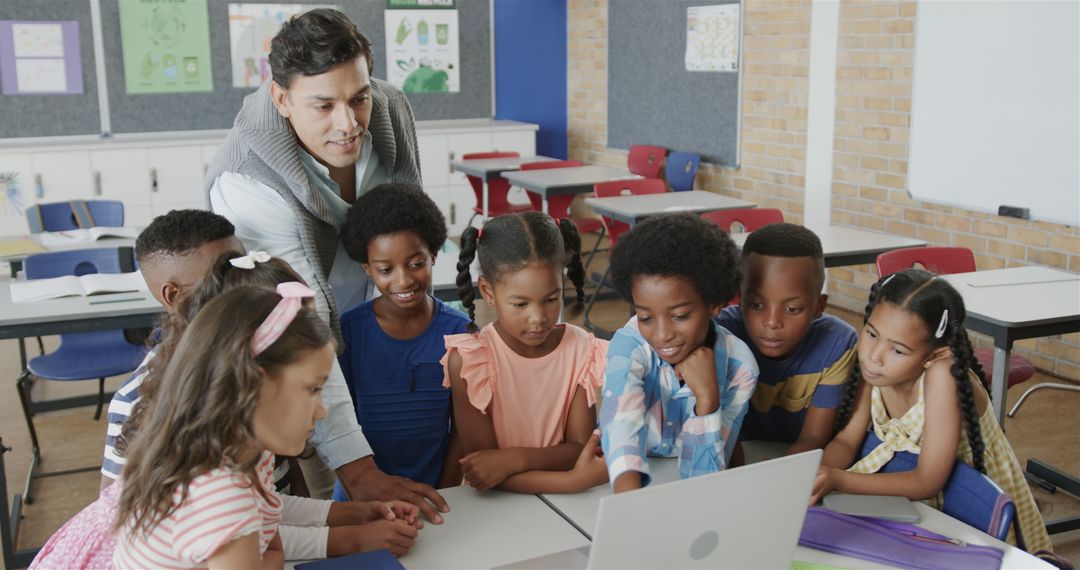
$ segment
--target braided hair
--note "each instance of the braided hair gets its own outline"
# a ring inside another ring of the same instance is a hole
[[[457,265],[458,274],[456,280],[459,297],[470,318],[469,331],[476,332],[475,315],[476,293],[470,268],[474,259],[479,258],[481,276],[494,283],[505,273],[521,270],[534,261],[546,261],[559,268],[566,267],[566,274],[576,290],[576,299],[568,311],[572,316],[580,313],[584,306],[584,286],[585,272],[581,260],[581,236],[575,224],[569,219],[556,220],[544,213],[532,211],[490,219],[480,230],[470,226],[461,234],[461,251]]]
[[[964,323],[967,312],[962,297],[948,282],[920,269],[908,269],[882,278],[872,286],[863,321],[865,326],[877,304],[887,302],[916,315],[926,325],[929,340],[935,347],[948,346],[952,355],[951,373],[955,380],[964,429],[972,452],[974,467],[985,474],[984,447],[969,371],[975,373],[984,387],[986,383],[985,373],[975,357]],[[858,385],[862,380],[860,366],[857,358],[837,411],[836,431],[843,429],[851,419]]]

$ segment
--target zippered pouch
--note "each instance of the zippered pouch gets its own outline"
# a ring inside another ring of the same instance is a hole
[[[972,568],[999,569],[1004,553],[998,548],[968,544],[927,530],[917,526],[867,517],[850,516],[819,507],[810,507],[807,512],[798,544],[819,550],[895,566],[924,570],[967,570]]]

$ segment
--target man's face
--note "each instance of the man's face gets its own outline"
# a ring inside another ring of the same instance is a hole
[[[318,161],[330,168],[345,168],[354,166],[359,159],[362,139],[368,127],[372,109],[368,65],[364,55],[336,66],[322,74],[313,76],[295,75],[287,89],[273,82],[271,86],[271,97],[280,114],[290,121],[302,147]]]

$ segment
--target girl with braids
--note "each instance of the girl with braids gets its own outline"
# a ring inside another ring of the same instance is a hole
[[[475,294],[469,267],[478,256],[480,268],[478,283],[482,298],[495,309],[495,322],[472,334],[446,335],[446,355],[441,359],[446,371],[444,386],[451,388],[454,421],[466,455],[460,460],[465,483],[481,491],[492,487],[523,493],[579,491],[602,483],[606,477],[602,460],[597,457],[598,436],[589,437],[596,425],[595,403],[603,372],[607,344],[579,327],[558,322],[562,304],[564,267],[578,294],[572,313],[582,309],[584,271],[580,259],[581,239],[571,220],[556,221],[541,212],[529,212],[492,219],[482,229],[468,228],[462,233],[458,280],[459,294],[470,316],[470,329],[475,331]]]
[[[855,494],[897,495],[916,500],[937,498],[958,459],[986,474],[1015,500],[1024,545],[1029,552],[1052,549],[1046,529],[1018,461],[994,417],[984,383],[984,373],[974,356],[964,324],[966,314],[962,297],[948,282],[922,270],[912,269],[886,276],[872,287],[857,348],[858,357],[837,416],[838,433],[828,445],[814,487],[811,504],[833,490]],[[900,450],[919,454],[916,470],[906,472],[876,473]],[[862,459],[854,461],[869,428],[883,442]],[[1017,543],[1016,537],[1010,535],[1009,542]]]
[[[336,355],[330,329],[314,310],[303,304],[315,294],[300,282],[287,282],[272,290],[244,285],[225,292],[207,303],[186,329],[164,371],[156,398],[129,449],[115,525],[120,534],[113,565],[118,568],[280,568],[283,560],[277,526],[291,513],[273,487],[273,455],[295,456],[304,450],[318,420],[327,417],[321,394]],[[417,507],[399,502],[370,504],[368,520],[388,519],[410,529],[410,537],[401,546],[402,552],[411,547],[419,523]],[[334,525],[332,512],[325,523]]]

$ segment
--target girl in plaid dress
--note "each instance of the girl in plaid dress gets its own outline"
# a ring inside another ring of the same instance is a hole
[[[1011,496],[1017,509],[1024,546],[1031,553],[1052,548],[1046,529],[1017,459],[995,418],[985,386],[985,374],[974,356],[964,324],[965,308],[960,294],[945,281],[925,271],[913,269],[886,276],[872,287],[857,348],[858,356],[837,415],[837,435],[827,447],[814,487],[812,503],[833,490],[849,493],[901,496],[934,504],[958,460],[964,461],[989,477]],[[904,451],[919,455],[916,470],[896,473],[877,473],[895,454]],[[855,462],[869,428],[884,442]],[[1010,533],[1009,541],[1017,545],[1017,538]]]

